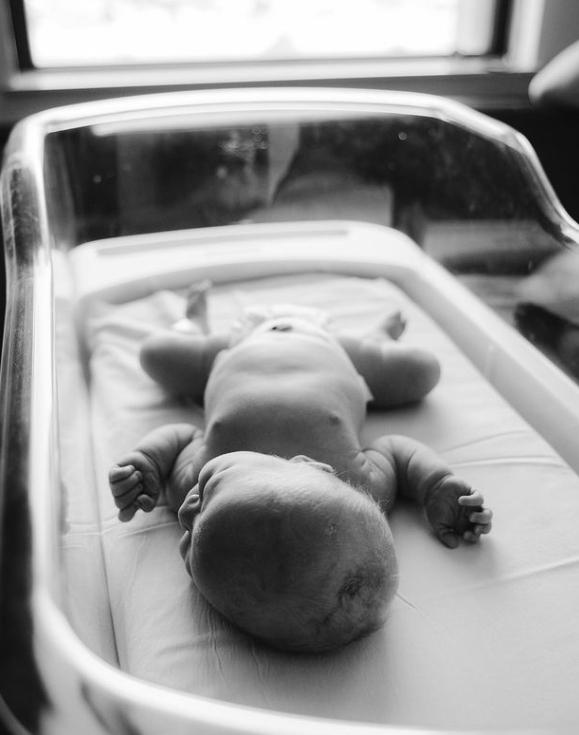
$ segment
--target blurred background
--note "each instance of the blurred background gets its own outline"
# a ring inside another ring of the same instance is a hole
[[[168,62],[198,62],[230,60],[332,58],[426,55],[451,55],[460,51],[461,0],[359,0],[355,2],[316,0],[305,2],[286,0],[130,0],[52,0],[25,0],[24,8],[28,24],[31,59],[38,67]]]
[[[578,115],[573,99],[554,102],[548,94],[529,97],[529,85],[562,51],[579,38],[579,4],[574,0],[0,0],[0,150],[17,120],[41,110],[72,103],[153,92],[250,86],[321,86],[425,92],[455,99],[514,127],[530,140],[563,206],[575,219],[579,218],[578,186],[579,154],[575,141]]]

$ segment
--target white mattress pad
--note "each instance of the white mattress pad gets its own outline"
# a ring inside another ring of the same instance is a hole
[[[137,362],[140,343],[154,330],[171,325],[184,315],[184,295],[165,290],[125,304],[94,303],[83,326],[89,355],[91,415],[96,483],[84,482],[69,502],[65,543],[69,562],[71,606],[79,633],[98,654],[137,678],[204,697],[281,712],[392,725],[467,729],[569,726],[579,722],[579,625],[579,479],[547,443],[506,403],[436,324],[399,289],[386,281],[327,274],[304,276],[280,276],[216,286],[210,296],[211,328],[225,330],[242,307],[258,302],[291,302],[328,309],[340,330],[354,335],[367,331],[389,311],[401,308],[409,323],[402,339],[432,349],[442,364],[442,381],[422,403],[396,410],[369,413],[364,433],[366,441],[385,433],[405,433],[437,449],[455,471],[481,490],[495,514],[493,532],[478,545],[448,550],[432,536],[418,507],[400,501],[390,516],[400,564],[400,586],[387,625],[374,635],[328,655],[291,655],[273,651],[232,628],[206,604],[187,575],[177,548],[182,533],[173,512],[162,506],[123,525],[117,520],[106,477],[109,466],[151,429],[168,422],[189,421],[202,425],[202,409],[169,395],[145,375]],[[74,486],[79,467],[70,467],[66,485]],[[92,562],[102,552],[103,566]]]

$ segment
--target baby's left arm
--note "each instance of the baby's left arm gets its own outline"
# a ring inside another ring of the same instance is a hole
[[[481,492],[472,488],[467,482],[455,476],[443,460],[433,451],[424,445],[407,437],[399,436],[385,436],[376,440],[366,452],[367,456],[386,478],[390,476],[395,481],[400,495],[417,502],[424,508],[426,516],[437,538],[448,548],[457,548],[460,538],[470,542],[478,541],[481,535],[491,531],[492,510],[484,507],[484,499]]]
[[[192,479],[187,483],[189,470],[194,453],[198,452],[203,443],[203,431],[189,424],[170,424],[155,429],[145,436],[132,451],[120,458],[109,470],[109,484],[116,505],[119,510],[118,516],[121,521],[130,521],[139,509],[149,513],[156,505],[165,488],[171,506],[179,505],[182,498],[177,501],[172,497],[176,492],[180,495],[190,488]]]

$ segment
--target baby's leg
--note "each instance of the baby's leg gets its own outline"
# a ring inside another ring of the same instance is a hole
[[[173,393],[191,396],[196,402],[201,402],[216,355],[228,346],[228,337],[221,335],[205,335],[189,334],[172,330],[165,330],[146,339],[141,347],[140,360],[142,367],[151,378]]]
[[[358,371],[366,381],[374,399],[372,405],[381,408],[388,408],[418,401],[425,397],[440,380],[440,365],[433,354],[419,347],[400,343],[387,337],[379,340],[373,336],[362,339],[343,337],[339,340]]]
[[[171,328],[155,333],[145,340],[141,346],[140,359],[142,367],[149,376],[172,392],[192,396],[196,401],[201,402],[207,381],[216,355],[228,346],[228,338],[223,335],[210,335],[208,323],[207,293],[211,285],[210,281],[204,280],[191,285],[187,296],[186,317],[178,322]]]

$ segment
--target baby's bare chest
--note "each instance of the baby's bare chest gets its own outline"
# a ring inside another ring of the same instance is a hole
[[[291,384],[285,387],[279,383],[274,387],[262,383],[260,390],[246,392],[241,388],[215,402],[208,413],[205,436],[210,451],[217,454],[234,451],[255,451],[289,458],[301,454],[335,465],[338,461],[341,465],[344,457],[358,450],[358,425],[350,406],[344,404],[343,397],[337,394],[336,401],[326,388],[321,396],[321,386],[314,385],[294,391]]]

